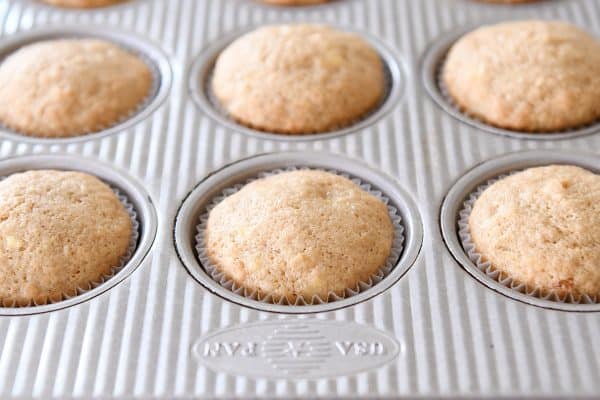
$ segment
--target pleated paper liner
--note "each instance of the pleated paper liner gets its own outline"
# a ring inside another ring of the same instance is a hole
[[[56,303],[75,297],[95,288],[100,286],[113,277],[127,264],[132,257],[136,249],[138,241],[140,228],[137,213],[133,205],[126,196],[118,188],[110,187],[123,205],[131,219],[132,226],[132,230],[128,248],[126,252],[121,258],[119,264],[113,267],[109,273],[101,277],[96,281],[90,282],[87,286],[76,288],[76,295],[64,294],[57,298],[49,298],[44,302],[38,302],[32,301],[28,304],[18,304],[14,301],[2,300],[0,303],[3,307],[29,307],[42,305]]]
[[[463,248],[469,258],[481,272],[506,287],[521,293],[544,300],[548,300],[557,302],[575,304],[596,304],[600,303],[600,299],[598,295],[592,296],[585,294],[576,294],[543,289],[533,287],[510,277],[506,272],[498,270],[478,252],[472,239],[470,232],[468,220],[476,200],[480,197],[483,192],[493,184],[511,175],[522,171],[515,171],[508,174],[504,174],[489,180],[475,189],[463,203],[463,208],[459,211],[458,228],[458,234]]]
[[[324,170],[349,179],[367,192],[381,200],[387,207],[388,213],[393,224],[394,234],[391,251],[386,263],[366,281],[361,281],[354,287],[347,288],[341,293],[330,292],[326,298],[315,296],[309,299],[297,295],[294,301],[290,301],[285,297],[277,297],[263,294],[258,291],[245,288],[237,284],[215,266],[211,262],[206,251],[204,235],[210,211],[219,203],[227,197],[237,192],[252,181],[284,172],[315,168],[303,168],[291,167],[284,169],[277,169],[267,172],[260,173],[257,177],[223,190],[220,196],[216,196],[207,207],[205,212],[200,216],[197,228],[196,242],[195,246],[200,263],[208,274],[223,287],[238,295],[260,302],[281,305],[314,305],[328,303],[351,297],[367,290],[379,283],[390,273],[397,263],[403,250],[404,239],[404,227],[398,211],[390,202],[389,198],[380,191],[373,188],[369,183],[335,170]]]

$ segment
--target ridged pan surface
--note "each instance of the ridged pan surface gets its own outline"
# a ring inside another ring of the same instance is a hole
[[[546,309],[509,298],[486,287],[460,267],[446,247],[440,231],[440,209],[445,196],[458,179],[479,163],[511,152],[529,150],[583,151],[600,154],[600,133],[560,140],[525,140],[484,132],[447,114],[429,96],[422,83],[422,62],[427,49],[444,34],[466,26],[505,19],[539,18],[568,20],[591,30],[600,28],[600,3],[596,0],[550,0],[522,6],[495,6],[464,0],[339,0],[325,6],[295,8],[269,7],[250,0],[134,0],[124,5],[93,11],[73,11],[50,7],[33,0],[0,0],[0,40],[30,29],[64,25],[98,26],[132,32],[164,50],[171,65],[173,81],[166,101],[147,118],[117,133],[82,141],[51,144],[8,139],[0,141],[0,158],[41,153],[69,153],[110,164],[142,183],[158,213],[158,231],[150,252],[132,275],[108,291],[88,301],[57,311],[21,317],[0,317],[0,398],[34,398],[263,397],[390,397],[555,396],[567,398],[600,395],[600,314],[593,312],[569,312]],[[423,244],[416,262],[396,284],[369,300],[336,311],[306,315],[270,313],[240,306],[210,292],[189,274],[178,258],[173,241],[174,221],[182,201],[209,173],[236,161],[262,153],[295,150],[337,153],[366,163],[397,180],[397,184],[413,197],[423,223]],[[393,108],[374,124],[347,135],[300,142],[253,137],[214,121],[195,104],[189,92],[189,69],[200,53],[225,35],[251,26],[284,21],[325,22],[369,33],[394,50],[400,64],[404,66],[402,92]],[[291,355],[303,355],[302,347],[288,337],[318,334],[317,368],[286,364],[272,355],[283,348]],[[242,357],[257,357],[252,363]]]

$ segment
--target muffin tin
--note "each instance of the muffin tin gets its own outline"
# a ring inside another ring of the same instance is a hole
[[[456,397],[598,396],[600,365],[600,342],[595,339],[600,326],[597,305],[551,302],[516,292],[487,277],[470,262],[457,238],[456,215],[469,191],[489,178],[507,171],[550,162],[574,162],[598,171],[599,129],[544,135],[506,132],[466,118],[444,99],[436,78],[446,50],[466,28],[512,18],[554,18],[570,21],[593,31],[600,20],[600,6],[596,0],[553,0],[515,6],[484,4],[468,0],[339,0],[313,7],[267,6],[251,0],[134,0],[119,6],[87,11],[54,8],[31,0],[0,0],[0,55],[32,41],[68,35],[98,36],[114,41],[142,55],[156,67],[159,83],[155,97],[137,115],[113,128],[86,136],[63,139],[37,139],[2,131],[0,146],[0,176],[27,169],[52,167],[90,172],[123,191],[137,210],[142,233],[134,257],[119,273],[97,288],[60,303],[30,308],[0,308],[0,397],[69,398],[193,397],[216,398],[247,397]],[[334,169],[365,180],[388,196],[400,212],[407,237],[398,264],[380,283],[354,296],[325,304],[301,306],[267,304],[233,296],[205,274],[192,247],[199,210],[223,187],[266,170],[292,165]],[[217,53],[240,34],[260,25],[289,22],[325,23],[357,32],[376,47],[387,66],[391,87],[385,103],[371,115],[348,128],[330,133],[304,136],[280,136],[248,129],[231,121],[212,104],[205,84]]]

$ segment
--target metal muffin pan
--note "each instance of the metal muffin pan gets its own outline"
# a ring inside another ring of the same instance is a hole
[[[263,311],[291,314],[304,314],[331,311],[351,306],[367,300],[381,293],[397,282],[411,268],[419,253],[423,238],[423,231],[418,209],[408,193],[401,188],[393,179],[367,166],[363,163],[338,155],[316,152],[278,152],[255,156],[231,164],[211,174],[197,185],[184,200],[178,211],[174,229],[174,240],[180,259],[194,279],[212,292],[225,299],[244,306]],[[262,172],[266,172],[287,167],[306,167],[327,170],[333,169],[361,179],[365,183],[370,184],[390,199],[391,205],[397,208],[404,228],[404,246],[396,265],[387,276],[370,288],[350,297],[321,304],[307,305],[288,305],[274,304],[251,299],[235,293],[225,288],[215,281],[200,263],[195,248],[195,238],[200,215],[206,212],[206,208],[213,198],[220,195],[223,190],[256,177]]]
[[[535,297],[510,288],[502,284],[483,273],[471,260],[464,249],[459,238],[457,224],[464,201],[480,186],[492,179],[502,175],[532,167],[554,164],[567,164],[580,166],[596,173],[600,173],[600,156],[588,153],[537,150],[513,153],[489,160],[475,167],[469,171],[458,180],[448,193],[442,205],[440,216],[441,231],[447,246],[453,256],[470,275],[489,288],[503,295],[525,303],[545,308],[566,311],[600,311],[600,303],[590,304],[577,304],[548,300]]]
[[[118,29],[89,25],[67,25],[34,29],[12,35],[0,41],[0,62],[5,58],[22,47],[39,41],[72,38],[91,38],[105,40],[116,44],[142,58],[151,70],[153,74],[154,84],[148,97],[132,115],[110,127],[99,131],[77,136],[61,138],[47,138],[24,135],[5,127],[0,126],[0,137],[22,142],[51,144],[72,143],[95,139],[120,132],[134,126],[152,114],[167,98],[172,82],[172,72],[168,57],[159,46],[136,34]]]
[[[90,290],[62,301],[42,305],[23,307],[0,307],[0,316],[12,316],[37,314],[55,311],[76,305],[89,300],[109,290],[127,278],[141,263],[149,252],[157,232],[157,214],[151,199],[143,186],[124,173],[116,170],[108,164],[78,156],[63,154],[35,154],[37,155],[19,156],[0,160],[0,176],[9,176],[16,173],[34,170],[45,169],[68,170],[84,172],[97,177],[109,185],[118,189],[125,195],[136,211],[139,224],[139,232],[138,243],[132,256],[126,264],[113,276],[105,282]]]
[[[448,250],[440,230],[440,206],[457,180],[474,166],[515,151],[542,150],[579,154],[585,150],[600,154],[600,135],[556,136],[546,140],[520,140],[524,135],[492,135],[481,127],[450,118],[427,94],[423,84],[424,56],[441,35],[495,20],[535,18],[562,19],[594,31],[600,20],[600,3],[596,0],[564,0],[540,1],[518,6],[486,4],[472,0],[340,0],[314,7],[269,6],[254,0],[133,0],[120,6],[91,10],[57,9],[32,0],[0,0],[0,45],[29,31],[59,26],[102,26],[101,31],[124,30],[167,51],[173,70],[173,84],[163,106],[135,121],[135,134],[99,135],[54,142],[18,136],[0,142],[0,159],[51,152],[77,154],[80,158],[103,159],[117,171],[127,170],[153,198],[160,224],[151,250],[135,273],[99,297],[51,312],[21,316],[0,316],[0,398],[366,398],[577,397],[598,398],[600,366],[600,314],[593,312],[564,312],[511,299],[475,280]],[[192,220],[187,233],[176,219],[185,198],[205,198],[229,173],[223,166],[263,154],[291,151],[307,154],[339,154],[358,174],[390,176],[416,203],[424,237],[418,257],[402,277],[368,299],[335,310],[298,313],[261,311],[253,304],[241,305],[208,289],[192,273],[201,274],[191,249],[186,250],[191,263],[184,265],[174,241],[180,229],[182,237],[191,237]],[[294,22],[322,23],[355,30],[364,37],[375,37],[391,50],[398,65],[401,89],[387,112],[347,134],[299,137],[245,131],[230,120],[214,117],[212,105],[199,106],[194,91],[210,48],[213,57],[238,34],[261,25]],[[309,367],[291,363],[290,357],[301,357],[306,349],[291,339],[293,335],[311,346],[316,335],[322,348],[316,368],[305,374],[285,368]],[[375,172],[358,171],[361,160],[374,167]],[[198,183],[208,191],[191,190]],[[64,166],[72,170],[79,162]]]
[[[383,41],[368,33],[342,26],[327,24],[337,29],[354,33],[367,41],[380,55],[384,69],[386,84],[384,96],[376,108],[363,117],[347,126],[327,132],[297,135],[272,133],[251,128],[240,123],[229,117],[212,92],[211,86],[212,76],[216,60],[222,51],[235,40],[243,35],[256,29],[262,25],[242,29],[224,35],[201,51],[191,65],[188,84],[192,98],[202,111],[212,118],[218,123],[228,128],[258,138],[291,142],[329,139],[360,131],[374,124],[392,110],[402,97],[406,77],[407,67],[397,53]],[[283,21],[280,23],[290,23],[290,21]]]
[[[480,27],[506,21],[506,19],[496,19],[480,24],[471,24],[468,28],[462,27],[452,30],[441,35],[431,44],[425,53],[422,63],[421,76],[425,89],[438,106],[451,116],[480,130],[512,138],[536,140],[553,140],[570,139],[600,132],[600,121],[578,128],[555,132],[545,133],[536,133],[505,129],[487,123],[461,110],[452,100],[441,82],[442,70],[449,51],[456,41],[469,32]]]

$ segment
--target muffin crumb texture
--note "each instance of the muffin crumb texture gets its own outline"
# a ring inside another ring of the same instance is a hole
[[[568,23],[547,21],[517,21],[482,27],[463,36],[450,49],[443,69],[443,82],[451,98],[465,112],[492,125],[512,130],[536,133],[565,131],[594,123],[600,119],[600,41],[582,30]]]
[[[23,306],[59,301],[65,296],[75,296],[78,288],[88,289],[92,282],[98,282],[120,264],[121,259],[127,252],[132,233],[131,219],[126,210],[111,188],[93,176],[78,172],[68,172],[49,170],[37,170],[12,175],[0,182],[0,300],[3,304]]]
[[[600,176],[577,166],[553,165],[528,169],[497,181],[486,189],[476,201],[469,218],[469,229],[477,251],[495,268],[520,282],[547,292],[555,291],[560,297],[567,294],[596,296],[600,294]]]
[[[41,137],[71,137],[95,132],[112,126],[132,114],[149,95],[153,79],[151,70],[140,58],[109,42],[93,39],[60,39],[40,42],[24,46],[9,56],[0,66],[0,122],[12,129],[25,135]]]
[[[251,182],[236,193],[224,199],[210,212],[205,235],[206,249],[211,262],[237,284],[253,292],[276,299],[286,298],[292,304],[300,296],[309,301],[316,296],[326,301],[331,293],[343,295],[346,289],[356,287],[359,282],[366,281],[384,266],[392,250],[393,228],[386,205],[379,199],[365,191],[348,179],[331,173],[314,170],[285,172]]]
[[[306,134],[330,131],[351,124],[375,108],[383,98],[385,81],[383,64],[376,50],[356,34],[336,30],[326,26],[295,24],[263,27],[242,36],[229,45],[216,60],[212,82],[212,92],[230,117],[247,126],[264,131],[285,134]]]

